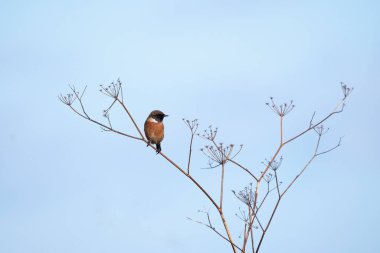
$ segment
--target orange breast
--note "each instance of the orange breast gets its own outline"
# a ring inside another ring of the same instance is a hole
[[[163,140],[164,136],[164,126],[162,122],[156,123],[157,122],[146,121],[144,125],[144,129],[145,133],[147,139],[154,144],[160,143]]]

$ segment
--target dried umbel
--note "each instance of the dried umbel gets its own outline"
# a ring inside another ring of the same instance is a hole
[[[122,87],[122,83],[119,78],[116,82],[111,82],[111,84],[107,85],[100,85],[101,89],[99,91],[105,95],[112,98],[116,99],[119,98],[123,99],[123,92]]]
[[[292,100],[288,103],[284,103],[279,105],[275,103],[274,98],[272,97],[270,97],[270,102],[267,102],[266,105],[274,112],[278,115],[278,116],[283,117],[289,113],[294,109],[295,105],[294,105]]]
[[[198,119],[190,120],[184,118],[182,119],[183,121],[190,130],[192,134],[195,134],[196,133],[199,126]]]
[[[351,87],[348,87],[345,83],[341,82],[341,86],[344,98],[342,99],[345,100],[353,90],[355,88]]]
[[[282,155],[279,160],[273,159],[272,161],[268,161],[266,158],[264,162],[261,163],[268,167],[274,171],[277,171],[281,165],[283,160],[283,159]]]
[[[255,201],[255,196],[254,191],[252,187],[253,184],[251,182],[248,186],[244,187],[244,189],[237,192],[234,190],[232,190],[233,194],[242,202],[252,208]]]

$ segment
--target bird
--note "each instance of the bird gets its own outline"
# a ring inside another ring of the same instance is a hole
[[[163,119],[169,115],[166,115],[166,114],[159,110],[153,110],[149,115],[146,120],[144,125],[144,129],[145,135],[148,141],[147,146],[152,143],[152,144],[156,144],[156,146],[157,154],[161,152],[161,143],[164,137],[164,128]]]

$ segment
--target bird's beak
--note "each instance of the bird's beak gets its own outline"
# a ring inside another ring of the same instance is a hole
[[[170,115],[164,115],[164,117],[168,117]]]

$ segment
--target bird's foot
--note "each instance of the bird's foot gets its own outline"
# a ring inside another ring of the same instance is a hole
[[[159,154],[161,151],[161,146],[159,142],[157,145],[156,143],[156,151],[157,153],[155,154]]]

